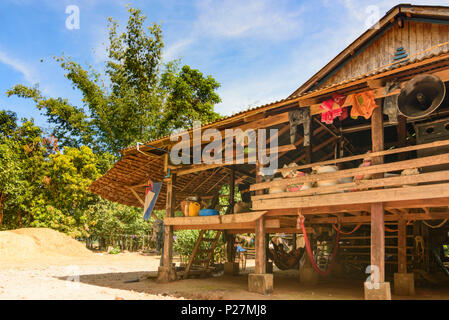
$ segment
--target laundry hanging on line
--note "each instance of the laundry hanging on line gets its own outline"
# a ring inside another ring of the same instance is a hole
[[[327,124],[333,124],[335,118],[339,117],[339,120],[342,121],[348,117],[348,112],[346,108],[342,108],[345,102],[347,97],[344,95],[335,93],[332,98],[325,101],[320,105],[320,109],[322,109],[321,117],[321,121]]]
[[[393,80],[386,83],[384,93],[386,96],[384,99],[383,110],[383,114],[389,115],[388,116],[390,124],[391,123],[398,123],[398,107],[397,103],[399,95],[395,95],[389,96],[390,93],[398,89],[401,89],[400,83],[396,82],[398,81]]]
[[[310,108],[303,108],[299,110],[293,110],[289,112],[290,135],[291,144],[294,144],[296,140],[296,135],[299,125],[303,124],[304,137],[304,141],[303,146],[310,146],[310,122],[311,118],[310,113]]]
[[[356,119],[360,116],[364,117],[365,119],[369,119],[372,115],[375,108],[379,107],[375,102],[373,90],[360,93],[354,94],[349,98],[352,105],[351,114],[351,118]]]
[[[146,187],[145,193],[144,210],[144,220],[148,221],[150,217],[155,205],[162,186],[162,182],[154,182],[150,180],[148,183]]]

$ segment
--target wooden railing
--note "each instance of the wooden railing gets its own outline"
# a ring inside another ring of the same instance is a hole
[[[360,180],[328,186],[314,187],[310,189],[299,191],[257,195],[252,197],[253,203],[253,209],[258,210],[285,208],[293,208],[310,207],[323,205],[365,203],[384,201],[422,199],[449,197],[449,183],[443,183],[449,181],[449,170],[423,173],[412,175],[401,175],[390,177],[384,177],[384,173],[399,172],[408,169],[422,168],[439,165],[449,164],[449,153],[437,155],[358,168],[347,169],[329,173],[314,174],[293,178],[259,183],[251,185],[250,190],[254,191],[267,189],[275,187],[284,187],[307,183],[315,183],[328,180],[338,180],[343,178],[372,175],[373,179],[365,180]],[[317,166],[321,166],[383,156],[438,147],[449,146],[449,139],[425,144],[348,157],[278,170],[279,172],[295,170],[304,170]],[[439,183],[437,187],[434,183]],[[358,192],[356,197],[354,192]]]

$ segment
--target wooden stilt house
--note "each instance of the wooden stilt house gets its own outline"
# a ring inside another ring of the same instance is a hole
[[[447,89],[449,77],[449,7],[398,5],[390,10],[374,27],[363,34],[286,99],[251,109],[203,126],[202,130],[213,128],[224,135],[226,129],[278,129],[277,174],[291,175],[285,178],[262,177],[262,163],[233,162],[173,165],[167,155],[177,142],[164,137],[145,143],[139,148],[133,147],[122,150],[122,159],[107,173],[92,184],[91,191],[109,200],[142,208],[147,179],[164,182],[155,209],[166,209],[163,265],[159,271],[159,280],[175,280],[172,258],[173,231],[183,229],[222,230],[228,235],[240,233],[255,233],[255,272],[249,278],[249,290],[267,294],[275,288],[272,275],[267,272],[267,233],[306,234],[309,250],[304,269],[318,268],[317,245],[324,230],[337,241],[338,251],[334,258],[340,266],[354,262],[364,268],[369,266],[372,273],[369,281],[365,283],[365,297],[369,299],[387,299],[391,297],[389,279],[393,279],[395,293],[400,294],[414,294],[414,267],[426,268],[436,258],[431,251],[448,237],[445,220],[449,218],[449,100]],[[231,185],[230,200],[234,203],[234,185],[249,183],[252,194],[250,210],[235,214],[231,208],[224,216],[175,217],[175,211],[181,211],[181,202],[192,195],[206,199],[215,198],[223,184]],[[436,242],[429,234],[434,226],[443,230]],[[270,145],[273,137],[266,135],[266,142]],[[300,281],[307,281],[309,277],[305,272]],[[201,147],[205,147],[209,141],[203,141]],[[231,253],[229,263],[234,261]]]

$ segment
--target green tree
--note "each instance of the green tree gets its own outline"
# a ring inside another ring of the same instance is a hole
[[[2,130],[0,134],[0,227],[5,223],[6,227],[14,225],[21,226],[24,214],[29,213],[29,209],[32,201],[41,188],[46,157],[53,151],[54,146],[50,139],[43,139],[41,129],[33,124],[33,122],[23,118],[21,126],[16,124],[17,118],[14,113],[4,111],[0,111],[0,126]],[[31,220],[28,214],[26,224]]]
[[[109,34],[108,59],[103,73],[96,72],[90,65],[87,69],[67,56],[55,58],[66,72],[66,78],[70,80],[75,88],[81,91],[84,106],[75,106],[66,99],[60,98],[49,98],[42,95],[38,86],[30,87],[18,84],[6,92],[8,96],[13,95],[34,100],[37,108],[47,116],[49,122],[55,125],[53,135],[65,146],[78,147],[82,145],[88,145],[96,151],[108,151],[114,153],[139,141],[147,141],[166,134],[173,129],[190,127],[194,120],[209,122],[217,119],[219,115],[213,111],[213,106],[221,101],[215,91],[220,85],[210,76],[206,77],[199,71],[184,65],[180,70],[178,61],[163,64],[162,59],[163,42],[161,27],[154,23],[147,28],[144,27],[146,18],[139,9],[129,8],[129,17],[125,32],[118,33],[119,24],[110,17],[109,22]]]
[[[91,206],[96,204],[99,200],[97,196],[89,192],[88,188],[91,183],[102,175],[111,162],[110,155],[104,154],[95,154],[88,146],[84,146],[78,149],[69,147],[64,148],[63,152],[58,152],[49,156],[45,164],[43,182],[41,191],[33,200],[31,208],[31,212],[33,219],[31,226],[38,227],[47,227],[68,233],[77,236],[85,236],[89,234],[87,223],[87,211]]]

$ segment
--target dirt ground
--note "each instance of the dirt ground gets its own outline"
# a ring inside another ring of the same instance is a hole
[[[347,280],[335,280],[322,279],[317,286],[309,287],[300,284],[297,270],[281,271],[274,269],[274,291],[270,297],[248,292],[248,273],[253,272],[254,260],[247,260],[247,269],[238,276],[229,276],[220,274],[204,279],[191,279],[162,284],[156,283],[155,279],[161,256],[138,253],[122,253],[114,255],[103,253],[93,253],[86,249],[83,244],[48,230],[24,230],[11,233],[0,232],[0,299],[84,299],[88,300],[101,299],[152,299],[270,299],[319,300],[323,299],[356,300],[363,299],[363,286],[361,281]],[[447,287],[438,289],[429,289],[417,288],[416,295],[411,299],[449,299],[449,291]],[[407,298],[393,296],[393,300]],[[53,245],[46,244],[49,239]]]
[[[127,253],[112,255],[97,253],[88,258],[71,258],[47,261],[36,261],[17,264],[0,263],[0,299],[118,299],[214,299],[293,299],[297,300],[346,299],[356,300],[363,299],[363,288],[361,282],[344,280],[322,281],[319,285],[312,287],[305,287],[299,283],[297,271],[276,271],[274,275],[274,293],[270,296],[262,296],[247,291],[247,275],[254,268],[250,267],[240,276],[221,276],[204,279],[191,279],[178,281],[165,284],[157,284],[154,279],[160,260],[160,256],[148,256],[137,253]],[[442,290],[417,289],[417,295],[412,299],[449,299],[449,293],[447,289]],[[69,280],[76,280],[76,276],[80,276],[78,283]],[[393,299],[405,298],[393,296]],[[126,282],[138,280],[140,282]],[[252,261],[248,261],[250,266]]]

